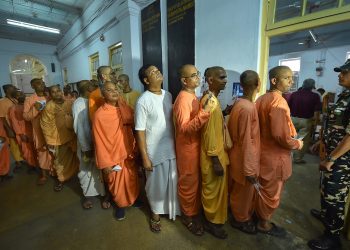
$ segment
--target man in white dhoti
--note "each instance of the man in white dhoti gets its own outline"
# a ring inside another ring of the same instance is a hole
[[[161,228],[159,214],[169,214],[169,218],[175,220],[177,215],[181,215],[177,193],[177,171],[174,138],[174,128],[172,118],[172,97],[170,93],[160,88],[164,78],[158,68],[152,65],[145,65],[139,71],[139,77],[141,82],[146,86],[147,90],[139,98],[136,105],[135,114],[135,128],[143,166],[146,171],[146,183],[145,187],[146,193],[151,209],[150,228],[152,232],[160,232]]]
[[[105,188],[100,170],[96,168],[96,165],[94,155],[94,150],[92,140],[92,135],[90,122],[88,112],[88,97],[91,91],[93,91],[93,85],[88,80],[83,80],[78,83],[78,89],[81,96],[75,100],[72,108],[74,123],[74,130],[77,136],[77,155],[80,161],[78,177],[80,182],[84,197],[83,203],[82,204],[83,208],[88,209],[92,208],[93,204],[90,198],[91,197],[100,195],[105,197]],[[110,206],[104,198],[102,198],[102,207]]]

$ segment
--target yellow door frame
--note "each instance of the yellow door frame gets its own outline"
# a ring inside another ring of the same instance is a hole
[[[299,17],[295,17],[277,22],[274,22],[275,17],[276,3],[279,0],[263,0],[261,20],[260,54],[259,69],[259,73],[262,84],[259,95],[266,92],[268,75],[268,65],[270,41],[271,37],[299,31],[301,30],[310,29],[326,25],[333,24],[350,20],[350,4],[345,5],[344,0],[339,0],[337,7],[309,14],[305,13],[307,0],[302,0],[302,5],[301,14]]]

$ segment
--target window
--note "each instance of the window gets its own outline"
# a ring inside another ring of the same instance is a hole
[[[90,61],[90,71],[91,79],[93,79],[97,80],[97,70],[99,66],[99,55],[100,54],[96,53],[94,54],[89,57]]]
[[[279,60],[279,65],[282,66],[288,66],[293,72],[293,81],[294,81],[293,85],[290,90],[291,91],[295,91],[298,89],[298,85],[300,68],[300,56],[299,58],[295,58],[283,59]]]
[[[115,44],[110,47],[109,48],[109,59],[110,65],[113,70],[116,74],[116,77],[123,73],[123,68],[122,49],[122,42],[118,42],[120,43]]]

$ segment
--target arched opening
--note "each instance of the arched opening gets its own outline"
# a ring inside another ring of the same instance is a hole
[[[30,80],[34,78],[42,78],[45,82],[47,79],[47,70],[44,64],[37,58],[33,56],[29,55],[17,55],[11,62],[9,66],[11,81],[16,87],[20,89],[25,93],[30,94],[28,93],[34,93],[30,85]]]

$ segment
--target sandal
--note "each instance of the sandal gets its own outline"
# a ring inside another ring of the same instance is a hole
[[[160,219],[157,221],[151,218],[150,221],[150,230],[155,233],[157,233],[161,232],[161,228]]]
[[[63,183],[59,182],[54,186],[54,191],[58,192],[62,191],[63,187]]]
[[[250,234],[257,234],[257,230],[255,225],[252,221],[240,222],[239,222],[234,219],[233,218],[230,222],[230,223],[232,227],[237,229],[245,233]]]
[[[186,218],[183,218],[182,222],[187,228],[191,233],[197,236],[202,236],[204,233],[203,227],[197,222],[190,220],[186,220]]]
[[[82,207],[87,210],[87,209],[91,209],[93,206],[93,202],[89,199],[85,197],[83,203],[82,202]]]
[[[273,223],[271,223],[272,226],[270,230],[264,231],[266,230],[262,230],[258,228],[257,229],[258,232],[261,233],[269,235],[278,237],[282,237],[286,236],[287,233],[285,229],[282,228],[277,226]]]
[[[224,229],[215,224],[208,222],[207,221],[204,225],[204,230],[210,233],[215,237],[216,237],[220,239],[225,239],[229,236],[228,235]]]
[[[102,197],[101,205],[102,209],[109,209],[111,206],[111,204],[109,200],[109,197]]]

